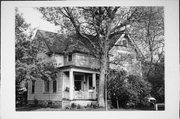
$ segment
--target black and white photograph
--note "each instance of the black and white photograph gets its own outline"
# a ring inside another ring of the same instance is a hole
[[[141,115],[141,112],[161,114],[169,110],[168,103],[176,103],[169,101],[169,93],[172,87],[167,89],[169,80],[173,81],[173,77],[167,76],[167,70],[171,76],[173,72],[172,67],[167,68],[169,63],[169,45],[170,40],[167,33],[166,20],[166,14],[167,10],[164,5],[123,5],[119,4],[107,5],[100,4],[96,5],[67,5],[47,5],[34,6],[24,5],[14,5],[11,9],[13,16],[12,21],[14,38],[11,39],[12,43],[13,63],[11,70],[14,78],[10,85],[14,98],[10,105],[14,105],[13,112],[18,114],[22,113],[35,112],[45,112],[65,113],[66,116],[73,112],[87,112],[85,113],[94,112],[98,113],[107,112],[112,112],[121,114],[121,112],[134,112]],[[177,80],[174,80],[173,84],[178,84]],[[9,62],[11,58],[6,57]],[[1,83],[3,89],[4,83]],[[152,117],[157,118],[154,114]],[[178,77],[175,73],[174,77]],[[172,114],[176,115],[176,111]],[[177,106],[179,110],[179,104]]]
[[[101,6],[99,7],[46,7],[24,8],[15,8],[15,36],[16,74],[16,107],[17,111],[22,110],[75,110],[88,111],[101,110],[164,110],[164,51],[164,7],[124,7],[119,6],[113,7],[108,7]],[[27,23],[23,13],[23,9],[27,10],[31,10],[35,13],[27,13],[30,15],[38,12],[42,14],[39,20],[43,19],[52,24],[57,28],[56,32],[49,31],[49,29],[45,30],[38,28],[32,28],[31,24]],[[26,109],[21,107],[27,106]]]

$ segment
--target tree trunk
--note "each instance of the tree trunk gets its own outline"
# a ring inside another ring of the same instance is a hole
[[[98,99],[98,103],[100,107],[105,107],[104,92],[104,90],[105,86],[104,88],[105,84],[105,76],[107,68],[107,59],[106,55],[103,55],[102,58],[100,70],[100,74],[99,87]]]
[[[100,107],[105,107],[105,99],[104,94],[106,93],[104,89],[105,89],[105,81],[107,80],[105,74],[106,76],[107,71],[106,73],[107,69],[108,61],[108,57],[109,41],[109,37],[111,29],[111,22],[112,22],[110,18],[107,22],[106,27],[107,28],[107,32],[104,38],[106,38],[101,41],[103,41],[102,45],[103,45],[101,58],[100,65],[100,74],[99,87],[98,102]]]

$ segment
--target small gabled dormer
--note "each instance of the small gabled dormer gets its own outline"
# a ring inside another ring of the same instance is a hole
[[[119,40],[120,41],[116,43],[116,45],[127,48],[130,44],[129,43],[127,39],[123,38]]]

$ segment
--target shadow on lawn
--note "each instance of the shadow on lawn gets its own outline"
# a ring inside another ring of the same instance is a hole
[[[26,105],[24,106],[16,106],[16,111],[33,111],[43,108],[40,106],[36,106]]]

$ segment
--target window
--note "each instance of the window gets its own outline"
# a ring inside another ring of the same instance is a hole
[[[55,93],[57,89],[57,84],[56,80],[53,80],[53,93]]]
[[[49,80],[45,80],[44,83],[44,90],[45,92],[49,92]]]
[[[125,40],[123,40],[123,46],[126,47],[127,47],[127,41]]]
[[[72,61],[72,54],[69,54],[68,57],[68,61]]]
[[[35,92],[35,80],[32,80],[32,94],[36,93]]]

